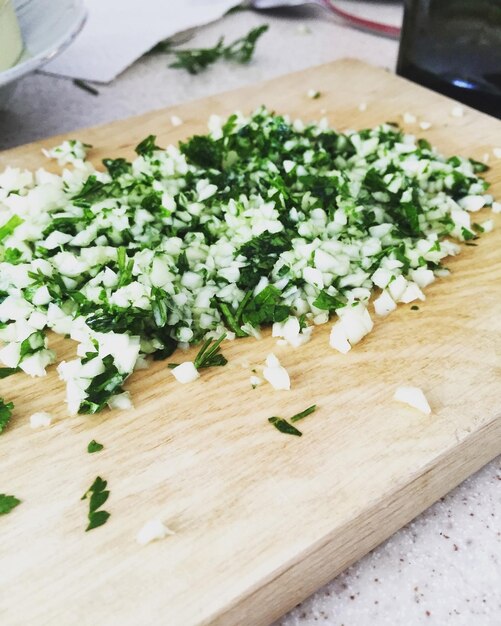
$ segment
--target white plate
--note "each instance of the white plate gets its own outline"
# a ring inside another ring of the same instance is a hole
[[[24,44],[24,51],[18,63],[9,69],[0,72],[0,88],[15,81],[46,63],[67,47],[81,30],[85,22],[87,13],[82,0],[13,0],[13,5],[19,21]]]

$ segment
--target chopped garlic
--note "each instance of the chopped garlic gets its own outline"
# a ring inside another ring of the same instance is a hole
[[[200,377],[200,375],[193,362],[189,361],[186,361],[175,367],[176,368],[171,369],[171,373],[173,374],[177,381],[184,384],[189,383],[194,381]]]
[[[175,127],[177,127],[183,124],[183,120],[179,117],[176,115],[172,115],[170,119],[171,120],[171,124]]]
[[[36,412],[30,416],[30,425],[32,429],[36,429],[50,426],[52,421],[52,415],[46,412]]]
[[[367,103],[363,102],[361,102],[358,106],[358,110],[361,112],[363,112],[367,110]]]
[[[290,390],[291,384],[289,375],[287,371],[280,363],[277,357],[271,352],[266,359],[266,365],[263,370],[263,377],[277,390]]]
[[[316,90],[312,89],[309,89],[306,94],[308,98],[312,99],[316,99],[319,98],[320,94],[320,92]]]
[[[408,112],[405,112],[403,115],[403,120],[405,124],[415,124],[417,120],[416,116]]]
[[[385,289],[381,294],[374,302],[374,308],[377,315],[382,316],[386,316],[397,308],[396,304],[389,293]]]
[[[330,336],[330,346],[345,354],[367,334],[373,329],[373,323],[369,313],[365,307],[360,303],[355,306],[347,306],[337,310],[340,320],[333,326]]]
[[[427,400],[422,390],[418,387],[406,386],[402,386],[397,388],[394,395],[394,399],[400,402],[405,403],[428,415],[431,414],[431,409]]]
[[[493,202],[492,205],[492,212],[496,214],[501,213],[501,202]]]
[[[253,388],[254,388],[262,384],[263,381],[262,380],[260,377],[253,375],[250,378],[250,383]]]
[[[156,540],[162,539],[169,535],[173,535],[176,534],[158,519],[154,519],[145,523],[136,536],[136,540],[138,544],[144,546]]]
[[[284,339],[284,344],[288,344],[296,348],[302,346],[310,340],[313,327],[306,327],[301,330],[298,318],[294,316],[291,316],[283,322],[275,322],[272,327],[272,337],[280,337]],[[276,342],[280,345],[284,345],[282,343]]]
[[[501,159],[501,148],[494,148],[493,147],[492,152],[495,158]]]
[[[459,118],[464,116],[464,109],[462,106],[458,105],[457,105],[453,107],[451,111],[451,115],[454,117]]]
[[[133,408],[133,405],[130,396],[129,392],[123,392],[113,396],[109,399],[107,403],[110,408],[114,409],[114,408],[123,410]]]
[[[483,195],[469,195],[460,199],[458,203],[462,208],[468,211],[472,212],[476,212],[485,206],[486,201]]]
[[[420,129],[424,130],[428,130],[432,125],[430,122],[426,121],[420,121],[419,124]]]

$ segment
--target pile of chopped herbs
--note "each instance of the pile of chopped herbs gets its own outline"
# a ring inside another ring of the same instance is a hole
[[[165,359],[181,344],[194,344],[227,335],[227,339],[255,334],[262,325],[286,322],[292,315],[299,318],[301,327],[326,322],[335,311],[345,320],[354,344],[352,306],[364,310],[364,329],[370,321],[368,305],[372,291],[382,289],[376,314],[386,314],[397,303],[424,298],[420,289],[445,272],[442,259],[460,251],[456,241],[472,240],[493,224],[473,225],[469,213],[493,202],[486,192],[488,184],[477,175],[487,167],[468,158],[440,156],[427,142],[404,134],[393,124],[343,133],[330,129],[326,122],[306,124],[259,109],[250,118],[237,113],[223,121],[213,115],[209,134],[194,136],[179,145],[160,148],[152,135],[136,146],[137,157],[131,162],[121,158],[103,160],[104,169],[97,170],[85,159],[86,145],[71,140],[47,153],[62,165],[72,164],[59,176],[40,169],[34,173],[8,167],[0,176],[0,339],[5,342],[0,359],[7,368],[19,368],[32,376],[42,376],[57,357],[48,345],[47,330],[69,336],[77,342],[77,359],[59,364],[58,373],[66,383],[69,413],[93,413],[108,406],[125,408],[131,404],[124,386],[134,369],[147,366],[150,357]]]

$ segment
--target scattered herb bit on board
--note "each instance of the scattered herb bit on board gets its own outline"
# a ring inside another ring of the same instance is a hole
[[[12,495],[0,494],[0,515],[8,514],[10,512],[22,502],[19,499]]]
[[[311,414],[315,411],[317,407],[316,404],[315,404],[300,412],[292,416],[290,419],[291,422],[295,422],[300,420]]]
[[[0,397],[0,434],[5,429],[11,418],[12,412],[14,405],[12,402],[5,403],[5,401]]]
[[[104,448],[103,444],[96,442],[98,441],[93,440],[88,444],[87,449],[88,453],[92,454],[100,451]]]
[[[99,510],[102,505],[107,501],[110,492],[106,490],[107,482],[98,476],[90,487],[81,498],[81,500],[89,499],[89,509],[88,518],[89,522],[85,532],[104,525],[110,516],[110,513],[104,510]]]
[[[288,421],[282,418],[274,416],[275,417],[268,418],[268,422],[270,423],[281,432],[287,434],[298,436],[302,436],[302,432],[300,431]],[[296,422],[304,418],[313,413],[316,409],[317,405],[315,404],[298,413],[294,415],[290,418],[290,422]]]
[[[19,369],[21,368],[13,367],[15,368],[5,367],[0,367],[0,379],[3,379],[8,377],[22,370]]]
[[[228,361],[220,352],[220,345],[227,335],[225,332],[213,343],[210,338],[205,341],[194,359],[193,364],[197,370],[203,368],[226,365]],[[171,369],[178,367],[179,364],[175,363],[169,363],[168,366]]]
[[[300,431],[286,420],[279,417],[275,416],[268,418],[268,422],[274,426],[278,430],[283,433],[296,436],[302,436],[302,432]]]
[[[221,37],[215,46],[207,48],[197,48],[181,50],[176,50],[169,46],[157,47],[156,49],[160,51],[170,53],[176,55],[176,61],[170,65],[170,67],[180,69],[185,69],[191,74],[197,74],[204,70],[209,66],[221,59],[225,59],[244,64],[248,63],[251,59],[254,53],[256,44],[258,40],[268,29],[268,25],[262,25],[251,30],[244,36],[227,45],[224,44],[224,37]]]

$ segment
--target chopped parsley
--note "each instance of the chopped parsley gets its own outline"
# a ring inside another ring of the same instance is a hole
[[[98,441],[93,440],[88,444],[87,448],[87,452],[91,454],[94,453],[101,451],[104,447],[103,444],[96,442]]]
[[[106,489],[107,485],[107,481],[98,476],[88,490],[84,494],[81,499],[82,500],[88,499],[89,501],[88,526],[87,524],[86,532],[105,524],[110,516],[110,513],[104,510],[99,510],[105,503],[108,499],[110,491]]]
[[[4,515],[9,513],[16,507],[22,502],[17,498],[15,496],[3,494],[0,493],[0,515]]]
[[[197,370],[203,368],[226,365],[228,361],[220,352],[220,345],[227,335],[224,332],[214,343],[211,339],[207,339],[203,344],[196,356],[193,362],[194,365]],[[173,369],[179,365],[175,363],[169,363],[169,368]]]
[[[4,367],[0,367],[0,379],[6,378],[20,371],[21,371],[19,367],[12,368]]]
[[[311,414],[316,410],[317,406],[312,404],[311,406],[300,412],[292,416],[289,421],[286,420],[280,417],[275,416],[268,418],[268,422],[273,425],[276,429],[285,434],[297,436],[302,436],[302,432],[295,427],[289,422],[296,422],[306,417]]]
[[[301,412],[298,413],[292,416],[290,419],[291,422],[295,422],[300,420],[308,416],[313,413],[316,409],[316,405],[311,405],[311,406]]]
[[[5,403],[5,401],[0,397],[0,434],[5,429],[11,418],[12,412],[14,405],[12,402]]]
[[[282,418],[276,416],[268,418],[268,422],[273,425],[276,429],[285,434],[297,436],[302,436],[302,432],[300,431],[286,420]]]

